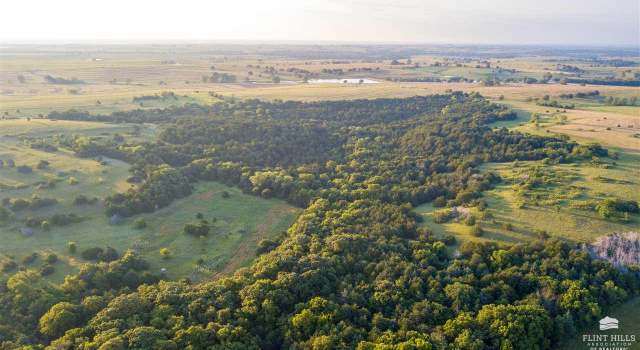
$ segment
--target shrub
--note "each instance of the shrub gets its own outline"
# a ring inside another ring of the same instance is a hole
[[[14,270],[17,268],[17,264],[16,262],[12,260],[9,260],[2,263],[1,271],[4,272],[9,272]]]
[[[4,207],[0,207],[0,222],[4,222],[9,220],[12,216],[12,214],[8,209]]]
[[[96,202],[97,200],[97,198],[89,198],[84,195],[81,194],[81,195],[76,196],[73,201],[73,204],[77,206],[82,205],[88,204],[92,204]]]
[[[118,260],[119,256],[118,252],[112,247],[108,247],[105,249],[98,247],[93,247],[85,250],[81,253],[82,258],[86,260],[90,260],[108,262]]]
[[[207,222],[203,221],[200,222],[196,224],[189,223],[184,225],[183,230],[184,233],[189,235],[196,236],[207,236],[209,233],[210,228]]]
[[[43,219],[38,217],[27,217],[25,220],[25,226],[32,228],[40,227],[42,225]]]
[[[227,191],[223,191],[221,194],[221,197],[226,199],[227,198],[231,197],[230,196],[230,195]]]
[[[47,255],[46,259],[45,259],[48,264],[53,264],[57,262],[58,260],[57,254],[51,253]]]
[[[33,172],[32,168],[30,166],[22,165],[17,167],[17,171],[22,174],[29,174]]]
[[[44,160],[40,160],[36,167],[38,168],[36,169],[45,169],[49,167],[50,163],[48,161]]]
[[[171,251],[167,248],[161,248],[159,252],[163,259],[169,259],[171,256]]]
[[[550,236],[547,231],[543,230],[536,230],[536,232],[535,233],[538,238],[542,240],[546,240],[546,239],[550,238]]]
[[[105,251],[101,254],[98,257],[100,261],[108,262],[117,260],[119,258],[119,254],[118,253],[115,249],[111,247],[107,247]]]
[[[52,265],[46,264],[42,266],[40,270],[40,275],[43,276],[47,276],[52,274],[55,272],[55,268]]]
[[[449,209],[442,209],[444,210],[439,210],[434,212],[433,214],[434,222],[439,223],[445,223],[451,220],[455,217],[453,210]]]
[[[479,224],[477,224],[473,226],[471,230],[471,235],[475,237],[479,237],[483,235],[484,231],[483,230]]]
[[[31,254],[26,256],[22,259],[22,263],[25,265],[28,265],[32,263],[37,259],[38,255],[38,254],[34,252],[34,253]]]
[[[267,239],[262,239],[258,244],[258,248],[257,246],[256,252],[258,255],[266,253],[276,248],[278,244],[275,241]]]
[[[134,228],[139,230],[142,229],[146,228],[147,225],[145,220],[141,218],[139,218],[134,221]]]
[[[438,196],[433,202],[433,206],[436,207],[442,207],[446,206],[446,200],[444,196]]]
[[[14,211],[19,211],[27,208],[30,206],[30,202],[26,200],[20,198],[12,200],[11,202],[10,209]]]
[[[452,235],[445,235],[442,240],[445,245],[450,246],[455,245],[457,241],[457,239]]]
[[[83,219],[72,213],[70,214],[56,214],[54,215],[50,218],[51,224],[59,226],[65,226],[74,223],[79,222]]]
[[[99,256],[105,251],[102,248],[98,247],[93,247],[85,250],[81,253],[81,257],[86,260],[98,260]]]
[[[620,217],[622,213],[638,213],[640,210],[637,202],[632,200],[612,199],[604,199],[596,205],[596,210],[602,218],[608,219],[616,217]]]
[[[29,208],[33,210],[38,209],[57,204],[59,202],[54,198],[41,198],[37,196],[34,195],[31,200],[29,204]]]
[[[464,223],[468,226],[472,226],[476,224],[476,221],[475,216],[471,215],[469,215],[465,218]]]

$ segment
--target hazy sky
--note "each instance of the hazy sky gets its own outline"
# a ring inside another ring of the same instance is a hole
[[[100,0],[5,0],[0,3],[0,41],[83,40],[234,40],[276,40],[378,42],[468,43],[611,45],[640,45],[640,0],[377,0],[172,0]]]

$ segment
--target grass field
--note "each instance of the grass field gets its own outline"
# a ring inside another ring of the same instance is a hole
[[[24,237],[20,234],[19,225],[10,225],[0,228],[5,243],[0,248],[0,254],[5,256],[12,255],[19,259],[34,252],[54,252],[62,261],[56,265],[57,272],[53,276],[53,280],[61,280],[64,275],[86,262],[76,254],[70,254],[67,249],[67,242],[75,241],[79,251],[92,247],[112,247],[122,253],[127,249],[136,249],[150,263],[155,272],[159,272],[160,268],[167,268],[167,275],[171,278],[189,277],[196,280],[221,272],[230,272],[250,262],[254,256],[258,240],[265,238],[272,238],[286,230],[295,217],[297,210],[278,200],[266,200],[243,194],[237,189],[214,183],[198,184],[192,196],[179,200],[167,207],[151,214],[139,215],[117,225],[111,225],[99,206],[81,211],[85,221],[67,226],[52,228],[48,233],[37,229],[32,237]],[[209,220],[216,219],[212,233],[204,239],[191,237],[180,232],[184,224],[196,221],[194,214],[200,212]],[[133,220],[143,218],[147,224],[146,228],[139,230],[132,227]],[[168,248],[172,256],[165,261],[158,252],[162,248]],[[225,190],[232,196],[224,200],[219,194]],[[195,263],[203,258],[204,264]]]
[[[636,152],[640,151],[640,138],[636,135],[640,134],[640,107],[620,106],[592,105],[577,108],[573,110],[561,110],[554,108],[539,106],[534,103],[512,100],[503,102],[519,111],[522,116],[517,122],[506,122],[505,126],[524,132],[542,135],[548,135],[564,134],[579,142],[597,142],[606,146],[618,148],[627,151]],[[538,115],[540,121],[537,125],[529,122],[533,114]]]
[[[136,108],[150,108],[194,102],[209,103],[218,101],[208,93],[248,98],[310,100],[397,97],[433,94],[449,90],[476,91],[492,98],[503,96],[508,100],[524,101],[528,97],[539,97],[599,89],[604,95],[621,96],[639,95],[637,89],[632,87],[505,83],[498,86],[487,87],[477,83],[390,83],[385,79],[434,77],[438,78],[463,77],[470,80],[540,78],[545,74],[565,75],[555,70],[556,63],[546,61],[539,57],[521,57],[514,59],[465,60],[438,56],[415,56],[410,65],[406,59],[397,64],[392,64],[391,60],[369,59],[336,60],[324,59],[295,59],[281,55],[262,56],[232,49],[236,54],[232,59],[224,53],[197,45],[184,47],[178,50],[149,46],[135,48],[124,46],[110,50],[89,46],[72,53],[60,51],[57,47],[43,47],[35,50],[23,47],[5,48],[0,69],[0,113],[13,117],[33,116],[72,108],[99,113],[105,113]],[[382,82],[378,84],[303,84],[304,76],[311,78],[369,78]],[[166,91],[174,92],[178,99],[140,105],[131,100],[137,96],[159,94]],[[592,67],[579,62],[573,63],[586,71],[585,76],[600,76],[604,69],[608,75],[618,74],[622,69],[611,67]],[[215,73],[234,75],[236,83],[221,83],[203,82],[202,78]],[[77,78],[82,84],[58,84],[45,81],[47,75],[68,79]],[[278,76],[282,83],[272,84],[272,76]],[[631,67],[632,73],[640,70]],[[483,65],[490,62],[490,69]]]
[[[511,179],[518,174],[517,169],[527,169],[541,162],[518,162],[518,168],[514,169],[514,163],[487,164],[481,170],[497,172],[505,180],[494,189],[484,193],[484,198],[488,204],[488,210],[494,218],[481,221],[481,226],[485,232],[481,237],[471,236],[471,227],[461,222],[437,223],[433,220],[435,208],[430,204],[421,205],[415,209],[425,219],[423,224],[439,235],[451,234],[462,241],[491,241],[513,243],[521,242],[537,238],[539,232],[546,231],[549,235],[567,239],[577,242],[589,242],[597,237],[614,232],[622,232],[640,230],[640,215],[631,215],[628,222],[617,220],[605,220],[594,211],[577,209],[570,204],[576,202],[597,201],[612,197],[628,200],[640,201],[637,176],[640,172],[640,154],[622,153],[614,166],[605,168],[587,163],[575,164],[545,165],[543,169],[554,179],[559,180],[559,184],[536,190],[531,190],[531,194],[540,198],[538,205],[520,206],[521,199],[513,189]],[[473,207],[470,211],[478,218],[483,216]]]
[[[115,133],[126,134],[132,129],[131,125],[39,120],[0,120],[0,160],[14,159],[17,166],[28,165],[34,169],[31,174],[23,174],[7,166],[0,169],[0,200],[6,198],[30,199],[34,195],[44,198],[56,198],[57,204],[33,210],[27,208],[16,213],[15,219],[0,228],[3,243],[0,247],[0,261],[14,255],[18,263],[25,256],[38,251],[43,258],[47,253],[55,253],[60,259],[51,278],[58,281],[85,262],[77,254],[69,254],[67,244],[71,241],[77,242],[78,252],[91,247],[112,247],[122,253],[127,249],[136,249],[150,262],[153,269],[166,268],[169,278],[190,277],[196,280],[222,272],[229,273],[249,262],[255,255],[255,249],[260,239],[270,238],[287,229],[298,210],[281,201],[264,199],[243,194],[240,190],[215,183],[197,184],[195,193],[151,214],[139,215],[117,225],[110,225],[100,200],[93,204],[77,206],[71,202],[80,194],[101,199],[110,194],[127,190],[131,185],[124,180],[128,177],[129,164],[113,159],[102,159],[106,162],[77,158],[71,150],[61,149],[53,153],[31,148],[22,141],[24,137],[46,138],[63,133],[108,137]],[[83,221],[65,226],[52,226],[49,232],[36,228],[32,237],[26,237],[21,233],[26,217],[48,217],[54,214],[71,214],[79,215]],[[181,233],[183,225],[195,221],[194,214],[200,212],[210,221],[216,220],[210,235],[204,239],[194,238]],[[141,230],[133,229],[132,221],[143,218],[148,226]],[[54,188],[44,188],[35,184],[50,180],[57,181]],[[171,257],[165,261],[159,254],[161,247],[171,250]],[[41,160],[47,160],[51,164],[45,169],[36,169],[36,164]],[[37,268],[42,265],[42,257],[28,267]],[[145,130],[140,137],[151,137],[154,130]],[[231,197],[223,200],[219,194],[225,190]],[[201,258],[205,263],[195,264]],[[75,178],[74,185],[68,181]]]
[[[168,90],[182,97],[180,99],[166,102],[167,104],[182,105],[187,102],[211,103],[217,101],[208,94],[212,92],[228,97],[249,98],[299,100],[307,101],[397,97],[405,97],[443,93],[450,89],[465,91],[479,91],[484,94],[499,96],[501,90],[483,88],[477,84],[403,83],[382,82],[377,84],[304,84],[300,83],[288,84],[206,84],[196,82],[186,85],[177,83],[172,86],[162,87],[154,85],[137,86],[97,84],[83,87],[83,94],[70,95],[64,91],[51,90],[20,94],[0,95],[0,112],[13,116],[24,117],[71,109],[77,109],[97,113],[109,113],[115,111],[141,108],[138,104],[132,102],[133,97],[137,96],[158,94]],[[157,104],[147,104],[142,108],[152,108]]]

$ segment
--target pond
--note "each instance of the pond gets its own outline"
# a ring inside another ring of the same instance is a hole
[[[379,82],[371,79],[363,78],[344,78],[342,79],[310,79],[307,83],[316,84],[323,84],[327,83],[332,84],[374,84]]]

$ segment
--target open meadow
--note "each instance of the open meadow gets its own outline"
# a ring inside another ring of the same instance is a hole
[[[237,189],[212,182],[198,185],[192,195],[154,213],[138,215],[114,224],[105,213],[101,199],[116,192],[125,192],[136,185],[127,182],[130,165],[122,161],[105,157],[95,158],[79,158],[70,149],[45,150],[34,148],[38,141],[69,135],[86,137],[109,138],[121,134],[130,141],[153,138],[154,129],[148,126],[141,134],[132,135],[134,127],[128,124],[118,124],[30,119],[0,121],[0,159],[3,165],[0,169],[0,199],[13,209],[15,217],[0,226],[3,243],[0,247],[0,261],[5,262],[13,260],[28,268],[40,268],[50,253],[59,257],[50,279],[61,282],[65,275],[77,271],[81,265],[90,262],[80,256],[85,249],[113,247],[120,254],[132,248],[151,263],[153,270],[165,269],[168,278],[189,277],[196,280],[222,272],[231,272],[251,261],[255,254],[258,242],[263,239],[276,237],[286,230],[295,217],[298,210],[276,199],[262,199],[244,194]],[[205,238],[187,236],[182,231],[183,225],[196,221],[195,213],[200,213],[213,222],[212,233]],[[47,228],[27,226],[29,219],[46,218],[70,214],[77,216],[71,223],[51,224]],[[37,252],[38,257],[34,262],[24,263],[24,258]],[[146,224],[144,228],[134,228],[136,220],[143,220]],[[24,209],[18,205],[20,199],[30,202]],[[159,251],[165,247],[170,254],[164,257]],[[76,247],[76,252],[70,252],[71,241]],[[21,171],[22,167],[30,167],[30,172]],[[229,193],[228,199],[221,196],[222,192]],[[46,168],[38,164],[47,161]],[[86,198],[82,203],[77,198]]]
[[[429,203],[414,209],[425,218],[424,224],[440,236],[453,235],[461,241],[494,241],[508,243],[524,242],[539,239],[541,234],[547,235],[576,242],[589,242],[605,233],[635,231],[640,230],[640,215],[632,214],[625,218],[605,218],[597,212],[596,208],[600,202],[608,198],[614,198],[632,201],[640,201],[637,175],[640,171],[640,158],[638,154],[622,153],[614,165],[592,164],[568,164],[546,165],[541,162],[525,162],[488,164],[481,170],[495,172],[503,179],[495,188],[486,192],[483,197],[488,205],[486,209],[480,211],[476,208],[470,209],[470,214],[477,218],[484,232],[480,235],[473,235],[473,226],[465,224],[464,216],[451,222],[441,223],[434,222],[434,215],[439,210]],[[528,179],[536,178],[534,185],[526,184]]]

